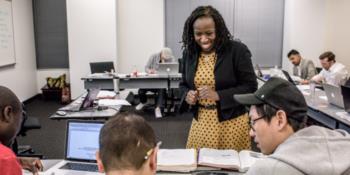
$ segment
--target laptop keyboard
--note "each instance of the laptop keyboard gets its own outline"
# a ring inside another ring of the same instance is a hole
[[[85,171],[94,172],[98,172],[98,168],[96,164],[87,164],[77,163],[69,162],[67,163],[59,169],[66,169],[70,170]]]

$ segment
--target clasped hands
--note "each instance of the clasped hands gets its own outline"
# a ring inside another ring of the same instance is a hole
[[[213,88],[206,86],[202,86],[204,87],[200,87],[196,90],[189,90],[186,96],[186,102],[190,105],[195,105],[199,99],[208,99],[212,100],[217,101],[219,100],[219,96],[216,91],[212,89]]]

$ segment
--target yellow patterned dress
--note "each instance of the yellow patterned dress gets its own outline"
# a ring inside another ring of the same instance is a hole
[[[217,109],[208,109],[199,107],[198,116],[198,121],[193,119],[187,142],[187,148],[204,148],[227,149],[233,149],[237,150],[250,149],[251,145],[251,140],[249,134],[248,115],[246,114],[233,119],[222,122],[219,122],[218,117]],[[216,60],[216,55],[214,51],[212,54],[205,54],[201,53],[198,61],[198,65],[194,81],[196,88],[204,86],[208,86],[215,89],[214,68]],[[215,101],[207,99],[200,99],[199,102],[200,105],[215,105]]]

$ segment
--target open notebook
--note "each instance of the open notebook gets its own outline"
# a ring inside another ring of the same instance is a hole
[[[158,153],[157,160],[157,170],[160,171],[188,172],[196,170],[217,170],[221,169],[234,170],[242,172],[246,172],[253,163],[258,159],[264,156],[261,153],[245,150],[238,152],[234,150],[222,150],[203,148],[198,151],[198,153],[196,149],[160,149]]]
[[[188,172],[196,170],[197,166],[197,153],[196,149],[160,149],[157,154],[157,170],[160,171],[165,171],[184,172]]]
[[[256,160],[263,157],[263,154],[260,153],[247,150],[243,150],[239,152],[235,150],[221,150],[205,148],[203,148],[199,150],[198,163],[198,165],[200,165],[225,169],[237,170],[241,172],[245,172],[254,164]]]

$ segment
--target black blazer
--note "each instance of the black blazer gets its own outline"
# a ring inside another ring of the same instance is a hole
[[[220,99],[217,103],[219,121],[225,121],[239,116],[247,112],[246,108],[242,105],[236,102],[233,97],[234,94],[242,94],[255,92],[257,88],[257,82],[256,77],[251,60],[251,54],[248,48],[243,43],[236,41],[228,41],[217,53],[217,60],[214,69],[215,87]],[[180,87],[183,93],[180,108],[180,112],[184,112],[189,110],[193,112],[195,120],[197,119],[198,109],[198,104],[190,107],[185,100],[188,90],[195,90],[194,79],[198,63],[198,52],[190,56],[186,50],[183,53],[183,63],[181,67],[182,75],[182,79],[180,83]]]

